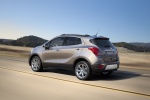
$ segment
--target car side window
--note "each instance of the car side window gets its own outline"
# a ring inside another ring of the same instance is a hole
[[[50,41],[50,45],[48,46],[53,47],[58,46],[62,46],[64,41],[65,37],[60,37],[56,38]]]
[[[64,45],[77,45],[82,43],[80,38],[74,37],[68,37],[65,42]]]

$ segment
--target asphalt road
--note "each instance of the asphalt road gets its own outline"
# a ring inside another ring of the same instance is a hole
[[[150,100],[150,69],[143,69],[133,68],[129,66],[129,68],[120,67],[120,69],[111,76],[109,77],[103,77],[99,75],[94,76],[93,80],[87,81],[83,81],[79,80],[75,77],[73,72],[67,70],[53,69],[48,69],[43,71],[45,72],[33,72],[27,62],[27,58],[20,58],[9,56],[0,56],[0,100],[60,100],[94,100],[127,100]]]

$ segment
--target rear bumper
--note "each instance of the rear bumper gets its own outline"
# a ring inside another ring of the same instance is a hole
[[[118,61],[114,62],[110,62],[104,63],[97,63],[93,65],[91,65],[92,72],[95,73],[99,73],[109,71],[114,71],[118,69],[119,67],[120,62]],[[117,68],[113,69],[106,70],[107,65],[114,65],[112,64],[117,64]],[[103,67],[101,68],[98,67],[101,65],[103,65]]]

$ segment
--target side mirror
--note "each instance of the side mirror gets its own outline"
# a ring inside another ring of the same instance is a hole
[[[42,46],[46,49],[45,50],[49,49],[49,46],[45,44]]]

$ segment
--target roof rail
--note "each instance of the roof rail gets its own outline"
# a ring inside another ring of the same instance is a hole
[[[63,34],[59,36],[80,36],[85,37],[89,37],[91,35],[87,35],[86,33],[86,35],[74,34]]]

